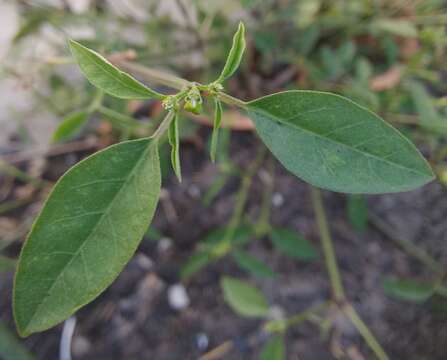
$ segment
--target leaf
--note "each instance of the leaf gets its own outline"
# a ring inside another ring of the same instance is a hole
[[[33,226],[20,255],[15,281],[13,306],[15,318],[19,332],[23,336],[50,328],[67,318],[80,308],[94,299],[110,285],[131,258],[144,235],[153,216],[158,200],[161,183],[157,142],[149,139],[142,139],[120,143],[110,147],[91,156],[74,166],[58,181]]]
[[[301,260],[315,260],[318,256],[317,252],[313,246],[309,241],[305,239],[295,231],[287,229],[273,229],[271,235],[271,239],[276,249],[286,255],[294,257]]]
[[[247,283],[231,277],[223,277],[221,284],[225,300],[234,311],[243,316],[252,317],[264,317],[268,314],[269,308],[267,301],[262,293],[256,288]]]
[[[311,91],[287,91],[258,99],[247,103],[247,109],[261,138],[272,152],[287,169],[297,176],[315,186],[334,191],[352,193],[382,193],[412,190],[432,180],[434,176],[428,164],[413,144],[396,130],[376,115],[351,101],[335,94]]]
[[[383,287],[386,294],[396,299],[401,300],[418,303],[422,303],[429,299],[433,295],[435,291],[434,286],[430,284],[425,284],[417,282],[412,280],[403,279],[387,278],[383,283]]]
[[[285,345],[283,336],[278,335],[273,337],[264,345],[264,346],[262,351],[260,355],[260,359],[263,360],[284,360],[285,358]]]
[[[224,67],[217,81],[219,83],[223,82],[234,74],[234,73],[238,68],[241,62],[245,49],[246,45],[245,40],[245,29],[244,24],[240,21],[238,29],[233,38],[233,42]]]
[[[210,232],[200,244],[198,250],[193,253],[182,267],[180,271],[180,275],[183,280],[190,277],[214,261],[228,254],[232,247],[237,246],[242,246],[250,242],[253,231],[251,227],[247,226],[238,226],[235,230],[230,244],[223,242],[227,229],[226,227],[216,229]]]
[[[181,279],[191,278],[190,277],[202,269],[216,259],[211,252],[206,250],[205,251],[196,251],[193,255],[189,257],[186,263],[181,267],[180,271],[180,275]]]
[[[85,76],[91,83],[105,92],[113,96],[124,99],[150,99],[148,98],[164,99],[163,95],[147,87],[126,73],[118,69],[102,56],[96,52],[87,48],[76,41],[70,40],[69,44],[73,55]]]
[[[252,227],[248,225],[239,225],[235,230],[232,238],[231,243],[236,246],[242,246],[250,242],[253,236],[254,231]],[[225,233],[228,231],[228,227],[221,227],[214,230],[207,234],[207,235],[203,241],[203,244],[208,245],[214,245],[220,242],[225,237]]]
[[[384,32],[393,35],[405,37],[418,37],[418,31],[415,25],[410,21],[398,19],[379,19],[371,23],[371,29],[373,32],[378,31]]]
[[[180,183],[182,181],[180,161],[180,155],[179,153],[180,149],[178,123],[178,117],[179,119],[178,113],[175,113],[173,118],[169,126],[168,134],[169,142],[171,146],[171,163],[174,171]]]
[[[87,121],[88,119],[88,113],[85,111],[79,111],[70,114],[65,117],[58,126],[53,134],[52,138],[53,142],[57,142],[71,139],[78,134]]]
[[[14,269],[16,265],[16,260],[0,255],[0,273],[14,270]]]
[[[436,132],[440,134],[447,134],[447,119],[443,118],[438,111],[435,106],[432,98],[423,85],[417,82],[411,82],[408,87],[417,112],[419,115],[420,121],[420,125],[424,128],[431,131]]]
[[[222,113],[222,105],[220,101],[216,98],[214,98],[215,107],[215,111],[214,122],[211,141],[211,147],[210,154],[212,162],[215,162],[217,150],[219,129],[221,125]]]
[[[266,265],[262,262],[258,260],[258,259],[243,251],[235,251],[232,255],[235,260],[240,267],[245,270],[257,277],[272,277],[276,276],[275,272],[274,272]]]
[[[21,344],[14,334],[7,328],[4,324],[0,323],[0,359],[5,360],[30,360],[34,359],[31,353],[27,350],[25,346]]]
[[[355,231],[361,233],[365,231],[367,226],[368,220],[368,214],[367,205],[365,199],[360,195],[352,195],[347,197],[347,212],[348,218]]]
[[[151,226],[147,229],[147,230],[144,236],[146,238],[152,241],[156,241],[160,240],[163,236],[155,227]]]

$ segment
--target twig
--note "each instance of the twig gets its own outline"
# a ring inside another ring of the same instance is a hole
[[[339,271],[333,245],[321,196],[321,192],[317,188],[311,187],[311,191],[312,201],[317,221],[317,223],[320,234],[326,264],[329,275],[331,285],[334,298],[337,302],[343,302],[345,299],[345,294]]]
[[[370,214],[369,217],[371,224],[378,230],[394,242],[400,247],[407,253],[417,259],[422,263],[433,271],[442,275],[445,273],[443,266],[426,252],[411,242],[405,239],[398,236],[389,225],[379,217],[373,214]]]
[[[378,359],[383,360],[387,360],[389,359],[387,355],[370,330],[360,317],[354,308],[351,304],[346,304],[342,309],[345,314],[356,328],[370,348],[376,355]]]
[[[213,360],[221,358],[223,356],[229,352],[234,348],[234,342],[229,340],[223,343],[217,347],[208,352],[199,358],[199,360]]]
[[[387,360],[389,359],[385,352],[370,330],[357,313],[350,303],[346,300],[344,288],[341,279],[336,258],[332,239],[327,221],[320,190],[311,186],[312,201],[317,220],[319,230],[327,269],[329,274],[332,290],[336,306],[347,316],[379,360]]]
[[[97,148],[98,144],[96,139],[88,137],[84,140],[67,143],[63,144],[59,144],[55,145],[48,149],[47,147],[36,148],[17,153],[14,153],[9,155],[3,156],[0,160],[10,164],[15,164],[30,160],[44,156],[48,157],[60,155],[73,152],[85,151]]]

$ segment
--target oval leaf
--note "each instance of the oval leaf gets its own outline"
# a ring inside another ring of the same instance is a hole
[[[21,253],[15,278],[14,297],[14,313],[19,333],[24,336],[47,329],[66,319],[78,309],[94,299],[111,284],[132,256],[147,229],[155,210],[159,195],[161,183],[157,142],[146,139],[119,143],[89,157],[73,167],[58,181],[34,224]]]
[[[232,254],[237,264],[243,269],[257,277],[274,277],[276,274],[265,264],[249,254],[243,251],[236,251]]]
[[[435,288],[432,284],[422,283],[417,282],[413,280],[407,279],[401,279],[389,278],[384,281],[383,286],[385,293],[390,296],[396,299],[406,301],[418,303],[422,303],[429,299],[435,292]]]
[[[305,260],[313,260],[317,258],[317,252],[311,243],[296,232],[291,230],[285,229],[274,229],[271,234],[271,239],[276,249],[286,255],[294,257],[298,259]]]
[[[229,277],[224,277],[221,282],[221,286],[223,291],[225,300],[235,312],[243,316],[252,317],[264,317],[268,314],[269,308],[267,301],[262,293],[256,288],[245,282]]]
[[[285,347],[284,340],[283,336],[281,336],[277,335],[277,336],[272,337],[265,345],[261,353],[260,358],[262,360],[284,360],[285,358]]]
[[[78,111],[80,112],[75,112],[68,115],[62,120],[53,134],[52,139],[55,142],[72,139],[76,135],[77,135],[84,125],[88,119],[88,113],[85,111]]]
[[[69,44],[73,55],[85,76],[91,83],[105,92],[116,97],[124,99],[145,99],[152,98],[163,99],[164,95],[160,94],[144,85],[126,73],[118,69],[102,56],[95,51],[91,50],[75,41],[70,40]]]
[[[373,113],[349,100],[334,94],[310,91],[287,91],[258,99],[247,103],[247,109],[261,138],[272,152],[289,171],[313,185],[334,191],[352,193],[382,193],[412,190],[432,180],[434,176],[429,166],[414,145],[396,130]]]
[[[226,63],[222,72],[217,81],[219,83],[224,81],[233,75],[238,68],[241,62],[245,49],[246,45],[245,40],[245,29],[244,24],[240,21],[238,29],[233,38],[233,43],[227,58]]]

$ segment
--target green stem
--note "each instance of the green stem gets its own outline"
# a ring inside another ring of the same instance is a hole
[[[226,232],[223,240],[222,241],[223,243],[230,242],[234,235],[236,229],[240,223],[243,213],[248,197],[248,193],[251,186],[253,177],[260,165],[261,165],[266,153],[266,147],[262,146],[259,151],[256,158],[242,178],[242,182],[239,190],[236,196],[236,200],[235,209],[229,223],[227,232]]]
[[[317,223],[320,234],[326,265],[328,271],[333,294],[334,298],[337,302],[341,302],[345,300],[345,294],[340,275],[330,232],[324,208],[320,190],[311,186],[311,191],[312,201],[317,221]]]
[[[389,359],[387,355],[379,343],[371,332],[367,326],[360,317],[352,305],[347,304],[343,307],[343,311],[353,324],[371,349],[379,360],[387,360]]]
[[[173,111],[169,111],[157,129],[151,137],[152,138],[159,140],[163,135],[169,127],[171,122],[174,119],[175,113],[174,109]]]
[[[407,253],[417,259],[423,264],[429,268],[433,271],[441,275],[445,273],[444,267],[437,261],[426,252],[411,242],[407,240],[396,235],[389,225],[379,217],[373,214],[369,215],[370,220],[375,227],[393,241],[399,246]]]
[[[321,311],[325,309],[330,305],[330,301],[325,301],[325,302],[315,305],[306,310],[301,313],[292,316],[286,320],[286,324],[288,328],[292,326],[294,326],[302,322],[302,321],[309,320],[314,316]]]
[[[270,221],[270,216],[272,203],[272,199],[274,187],[274,164],[273,159],[270,155],[267,162],[267,167],[268,173],[264,179],[265,187],[263,191],[263,195],[261,207],[259,215],[255,229],[256,237],[259,238],[269,233],[271,228]]]
[[[245,108],[247,104],[247,103],[241,100],[231,96],[225,93],[221,92],[219,92],[217,96],[219,100],[220,100],[228,105],[235,106],[242,108]]]
[[[345,294],[338,267],[332,240],[324,208],[320,190],[311,186],[312,201],[316,216],[324,253],[326,265],[329,275],[333,293],[336,304],[339,308],[350,320],[379,360],[388,360],[388,357],[381,346],[367,326],[359,316],[354,308],[346,301]]]
[[[118,60],[113,63],[121,68],[143,78],[149,82],[158,84],[173,88],[173,89],[182,90],[186,87],[189,87],[193,85],[197,85],[200,87],[204,87],[204,85],[186,80],[169,73],[149,68],[132,62],[122,60]],[[236,106],[243,108],[247,107],[245,102],[222,92],[217,93],[218,99],[227,104],[227,105]]]

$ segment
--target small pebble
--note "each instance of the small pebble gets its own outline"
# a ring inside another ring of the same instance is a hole
[[[274,207],[281,207],[284,203],[284,198],[282,194],[280,193],[274,193],[272,197],[272,203]]]
[[[199,187],[198,186],[193,184],[194,185],[189,186],[187,192],[188,190],[188,193],[191,197],[196,199],[200,197],[201,192]]]
[[[197,346],[200,351],[204,351],[208,348],[209,344],[209,340],[208,336],[204,333],[200,333],[196,335],[196,340]]]
[[[168,290],[168,300],[169,304],[173,309],[178,310],[182,310],[189,306],[190,302],[190,300],[187,294],[186,290],[184,286],[180,284],[176,284],[171,286]]]
[[[158,241],[158,245],[157,249],[159,253],[165,253],[170,250],[170,249],[172,246],[172,239],[167,237],[163,237]]]

